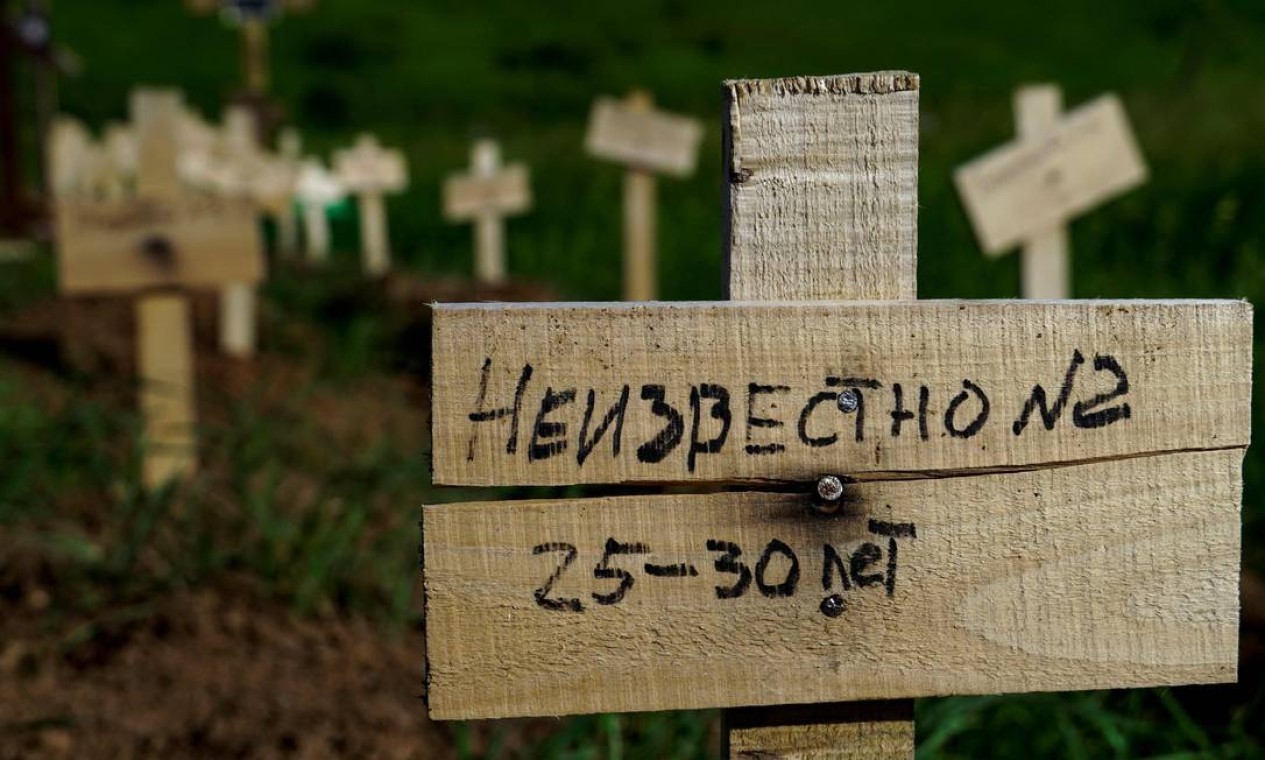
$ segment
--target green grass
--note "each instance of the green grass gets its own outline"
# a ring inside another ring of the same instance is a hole
[[[1019,82],[1058,81],[1070,106],[1110,89],[1125,100],[1152,174],[1147,186],[1072,223],[1074,294],[1083,297],[1265,297],[1265,6],[1251,0],[1115,2],[1072,0],[1044,9],[993,0],[975,3],[682,2],[595,3],[565,7],[492,0],[482,3],[404,0],[322,0],[314,13],[285,20],[275,33],[275,90],[314,150],[325,153],[367,128],[409,152],[413,186],[389,203],[399,265],[426,275],[470,272],[470,229],[444,224],[438,209],[441,177],[465,166],[470,136],[490,133],[502,141],[507,158],[532,166],[536,209],[509,224],[510,269],[514,276],[553,283],[569,299],[615,299],[619,294],[620,171],[583,156],[582,133],[592,96],[647,86],[665,108],[696,115],[709,126],[696,176],[660,182],[662,295],[670,299],[720,298],[720,83],[721,79],[905,68],[923,75],[920,189],[920,291],[924,297],[1005,297],[1017,295],[1018,257],[981,257],[950,184],[951,168],[1012,136],[1011,91]],[[416,558],[412,506],[431,495],[424,454],[387,443],[336,456],[321,448],[320,432],[297,411],[305,394],[346,387],[395,366],[400,348],[387,317],[347,309],[345,281],[354,270],[355,220],[349,212],[334,220],[341,267],[325,277],[273,279],[266,302],[285,320],[311,332],[286,330],[265,339],[273,350],[318,366],[285,415],[263,414],[249,398],[205,434],[212,480],[191,494],[143,497],[136,487],[135,417],[125,408],[93,396],[88,378],[55,411],[29,404],[31,389],[0,365],[0,527],[17,542],[36,542],[56,558],[72,612],[138,604],[162,589],[207,583],[223,573],[247,574],[299,613],[356,610],[399,624],[409,619]],[[918,706],[920,754],[929,757],[1253,756],[1262,754],[1263,691],[1221,722],[1202,724],[1172,692],[1153,691],[924,700]],[[96,124],[123,117],[127,91],[137,83],[179,84],[202,110],[214,113],[237,75],[233,33],[211,20],[189,17],[174,0],[60,0],[56,19],[60,37],[84,57],[85,73],[61,86],[64,109]],[[571,719],[527,754],[554,757],[695,757],[714,745],[713,713]],[[1248,563],[1265,568],[1265,449],[1247,453],[1244,539]],[[4,265],[0,306],[53,292],[48,267]],[[109,505],[92,531],[60,518],[52,505],[89,497]],[[499,757],[496,741],[476,751]]]

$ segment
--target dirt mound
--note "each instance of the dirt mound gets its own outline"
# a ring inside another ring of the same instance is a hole
[[[174,757],[178,756],[255,757],[446,757],[453,754],[449,732],[428,721],[418,693],[422,682],[421,635],[415,631],[379,631],[362,619],[304,620],[256,599],[247,588],[179,594],[135,610],[118,610],[72,629],[76,633],[56,643],[7,637],[0,658],[0,757]],[[30,610],[5,610],[7,620]]]

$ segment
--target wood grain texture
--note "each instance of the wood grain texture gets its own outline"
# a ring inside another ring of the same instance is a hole
[[[586,136],[586,148],[590,155],[646,171],[682,177],[692,174],[696,166],[698,146],[702,136],[702,126],[694,119],[640,107],[636,104],[603,96],[594,102]]]
[[[1052,300],[1070,298],[1070,260],[1067,228],[1065,224],[1057,224],[1050,228],[1037,233],[1022,245],[1022,280],[1021,291],[1024,298]],[[1062,92],[1057,86],[1048,84],[1021,87],[1015,94],[1014,103],[1017,136],[1022,140],[1040,142],[1058,123],[1062,110]]]
[[[736,300],[882,300],[914,297],[917,237],[918,76],[901,71],[875,74],[727,82],[725,87],[728,110],[726,145],[726,200],[729,297]]]
[[[147,491],[160,488],[171,480],[191,476],[197,468],[196,424],[192,332],[188,302],[184,296],[173,294],[151,294],[142,296],[136,302],[138,349],[137,367],[140,381],[140,405],[144,422],[142,445],[142,482]]]
[[[913,700],[893,700],[878,702],[861,702],[763,707],[735,708],[724,711],[722,725],[722,756],[738,760],[868,760],[913,756],[915,741]]]
[[[1106,94],[1068,113],[1040,142],[1022,139],[1000,147],[956,169],[954,180],[984,253],[996,255],[1144,182],[1147,171],[1119,98]]]
[[[1252,308],[1244,301],[1128,301],[1112,302],[928,301],[879,303],[587,305],[436,305],[434,313],[433,429],[435,482],[447,485],[482,485],[710,481],[808,481],[827,471],[863,477],[874,474],[937,475],[1181,450],[1247,446],[1249,438]],[[837,407],[836,396],[851,388],[862,406],[850,415]]]
[[[429,710],[440,719],[680,709],[956,694],[1068,690],[1234,681],[1236,675],[1242,450],[1170,454],[985,476],[865,483],[851,486],[843,514],[827,518],[811,512],[806,497],[792,494],[731,493],[459,504],[423,508]],[[842,614],[828,617],[823,601],[836,593],[842,598]],[[687,567],[675,576],[646,569],[647,564]],[[632,579],[620,600],[608,601],[621,585],[620,570]]]
[[[728,112],[723,133],[726,172],[725,234],[725,293],[750,300],[861,299],[912,299],[916,297],[916,251],[918,120],[916,77],[880,73],[827,78],[728,83],[725,88]],[[913,703],[906,700],[878,704],[878,710],[903,720],[878,720],[873,705],[831,704],[724,712],[722,735],[726,757],[763,757],[830,758],[841,752],[877,760],[909,759],[914,755]],[[757,167],[786,167],[787,171],[775,181],[763,170],[757,184],[748,184]],[[866,171],[849,182],[830,172],[859,167]],[[842,157],[834,150],[845,147],[859,152]],[[798,210],[809,210],[809,222]]]

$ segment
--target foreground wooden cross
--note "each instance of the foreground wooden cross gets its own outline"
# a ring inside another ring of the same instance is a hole
[[[454,222],[474,221],[475,227],[475,276],[480,283],[503,283],[507,277],[503,216],[526,213],[531,208],[532,200],[529,169],[521,163],[502,167],[499,144],[489,138],[475,141],[471,151],[471,169],[469,173],[450,176],[444,183],[443,193],[445,218]]]
[[[137,314],[138,373],[142,383],[140,404],[144,421],[142,478],[145,488],[157,488],[172,479],[189,475],[196,469],[196,455],[193,353],[186,288],[217,288],[232,282],[257,283],[262,277],[261,243],[253,212],[248,205],[186,194],[177,177],[177,126],[182,106],[178,92],[140,91],[132,96],[138,148],[135,196],[107,199],[62,195],[56,207],[60,288],[66,295],[138,293]]]
[[[1022,244],[1022,295],[1029,299],[1062,299],[1071,295],[1066,224],[1071,218],[1144,182],[1147,171],[1118,97],[1105,95],[1063,116],[1061,91],[1054,85],[1021,87],[1014,99],[1017,139],[957,169],[954,179],[985,255],[998,257],[1016,244]]]
[[[699,484],[720,492],[427,506],[423,511],[427,697],[432,718],[447,719],[729,707],[727,748],[745,756],[908,756],[914,742],[909,702],[821,705],[842,700],[903,700],[917,696],[1082,689],[1232,681],[1236,675],[1241,462],[1249,437],[1252,308],[1236,301],[916,302],[917,76],[886,74],[728,83],[726,136],[728,304],[440,305],[433,326],[434,482],[449,485]]]
[[[391,259],[386,208],[383,195],[403,192],[408,185],[407,165],[403,152],[384,149],[372,135],[361,134],[352,148],[334,154],[334,171],[343,187],[358,196],[362,249],[362,261],[365,273],[371,277],[380,277],[388,274]]]
[[[593,156],[628,166],[624,187],[624,254],[623,265],[624,301],[648,301],[657,298],[655,172],[685,178],[694,172],[702,126],[695,120],[654,110],[652,97],[645,91],[635,91],[623,102],[608,97],[598,98],[593,107],[586,137],[586,149]]]

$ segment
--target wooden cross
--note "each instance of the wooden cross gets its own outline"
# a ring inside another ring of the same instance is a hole
[[[1017,244],[1023,245],[1022,272],[1022,295],[1030,299],[1062,299],[1071,296],[1066,224],[1069,219],[1144,182],[1147,171],[1119,99],[1114,94],[1101,97],[1062,117],[1062,92],[1054,84],[1022,87],[1015,95],[1016,140],[964,165],[955,172],[955,182],[986,256],[999,256]]]
[[[891,73],[728,82],[725,138],[727,287],[731,302],[676,304],[458,304],[437,306],[433,317],[433,482],[464,486],[691,485],[697,492],[426,506],[422,518],[428,708],[435,720],[755,706],[727,714],[726,748],[738,756],[909,756],[914,742],[908,702],[855,707],[827,702],[1233,681],[1236,675],[1241,465],[1250,434],[1252,308],[1242,301],[915,301],[919,78]]]
[[[452,222],[475,222],[475,277],[479,282],[497,284],[506,281],[505,251],[503,217],[527,212],[533,206],[529,170],[523,163],[502,167],[499,144],[489,138],[474,141],[471,152],[471,169],[468,173],[453,175],[445,180],[443,191],[445,217]]]
[[[624,187],[624,299],[630,301],[653,301],[657,294],[656,253],[655,172],[683,178],[693,173],[702,132],[701,125],[695,120],[654,110],[652,97],[645,91],[635,91],[623,102],[610,98],[598,98],[592,110],[586,140],[587,151],[593,156],[628,166]]]
[[[295,188],[296,196],[302,207],[306,243],[307,259],[310,263],[322,265],[328,261],[331,243],[327,207],[345,200],[346,190],[334,175],[317,158],[307,158],[300,166]]]
[[[406,159],[401,151],[385,150],[371,134],[361,134],[352,148],[334,153],[334,171],[340,182],[349,192],[358,196],[362,247],[362,262],[367,275],[379,278],[389,272],[391,260],[387,216],[383,195],[387,193],[399,193],[407,188],[408,180]]]
[[[270,82],[268,59],[269,52],[268,25],[283,12],[289,12],[306,10],[312,6],[314,0],[186,0],[186,5],[195,12],[202,13],[219,12],[222,18],[241,29],[242,53],[242,62],[246,92],[260,97],[267,92]]]
[[[187,288],[216,288],[231,282],[258,282],[263,276],[260,239],[252,208],[244,204],[187,195],[177,175],[178,127],[182,104],[177,92],[141,90],[133,94],[132,109],[137,132],[137,172],[134,197],[107,199],[68,196],[58,199],[56,211],[60,288],[67,295],[91,293],[138,293],[137,310],[138,372],[142,380],[140,405],[144,419],[142,482],[151,490],[175,478],[187,476],[196,469],[196,453],[193,354],[187,299],[182,291]]]

